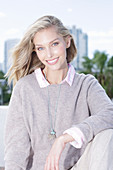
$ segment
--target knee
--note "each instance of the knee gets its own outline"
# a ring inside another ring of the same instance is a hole
[[[108,148],[106,147],[111,147],[112,146],[113,148],[112,144],[113,146],[113,129],[109,129],[105,130],[97,134],[94,138],[92,142],[94,144],[92,145],[100,148],[104,147]]]
[[[113,129],[106,129],[108,130],[104,130],[99,133],[95,136],[94,140],[98,139],[103,140],[107,139],[108,140],[112,139],[113,137]]]
[[[88,154],[89,165],[89,169],[94,170],[100,169],[104,170],[105,169],[110,169],[107,167],[112,166],[111,161],[112,163],[113,155],[113,129],[107,129],[109,130],[105,130],[97,134],[94,138],[90,144],[89,155]]]

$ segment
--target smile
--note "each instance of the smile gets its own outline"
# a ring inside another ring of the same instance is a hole
[[[59,58],[58,56],[58,58],[51,60],[47,60],[47,63],[51,65],[52,65],[56,64]]]

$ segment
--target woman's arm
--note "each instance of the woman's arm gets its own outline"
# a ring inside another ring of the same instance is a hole
[[[65,147],[66,144],[70,142],[74,141],[74,138],[71,136],[67,134],[64,134],[62,135],[57,138],[56,139],[53,145],[52,146],[52,147],[46,160],[46,162],[44,170],[59,170],[59,160],[62,152]]]
[[[109,98],[106,94],[104,90],[100,85],[96,79],[91,77],[90,85],[89,86],[86,94],[84,95],[87,95],[87,102],[91,116],[87,118],[83,121],[75,126],[75,128],[78,128],[83,133],[86,144],[87,143],[92,140],[94,136],[103,130],[113,128],[113,104]],[[67,134],[63,135],[65,136],[62,135],[56,139],[47,158],[45,168],[44,170],[51,170],[49,169],[55,170],[59,170],[59,162],[60,156],[62,152],[65,147],[66,143],[71,142],[72,142],[75,140],[71,135]],[[86,86],[88,86],[88,82],[86,82]],[[75,132],[76,134],[76,131]]]
[[[86,81],[85,86],[87,87],[88,85],[87,92],[87,103],[89,110],[90,116],[80,123],[75,126],[80,129],[83,133],[85,137],[86,141],[86,143],[90,142],[94,137],[95,136],[100,132],[107,129],[113,129],[113,104],[112,102],[107,95],[105,91],[95,78],[92,77],[94,76],[89,76],[89,79],[91,80]]]
[[[30,138],[24,122],[23,115],[22,107],[22,103],[21,98],[19,93],[19,89],[15,87],[14,91],[13,91],[9,106],[9,108],[6,122],[5,135],[5,170],[26,170],[26,169],[29,159],[31,145],[30,144]]]

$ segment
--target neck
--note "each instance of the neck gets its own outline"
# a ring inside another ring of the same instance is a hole
[[[43,71],[46,76],[46,80],[51,84],[60,84],[60,82],[64,79],[65,79],[66,76],[68,71],[68,64],[67,67],[63,68],[65,69],[58,70],[54,70],[44,69]]]

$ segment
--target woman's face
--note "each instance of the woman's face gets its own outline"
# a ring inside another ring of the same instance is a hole
[[[69,48],[70,46],[70,37],[67,37],[65,41],[64,38],[58,34],[55,27],[54,26],[40,31],[36,33],[34,37],[33,42],[35,46],[35,50],[37,54],[37,55],[40,60],[45,66],[45,68],[53,70],[57,70],[64,69],[66,66],[67,68],[66,52],[66,48]]]

